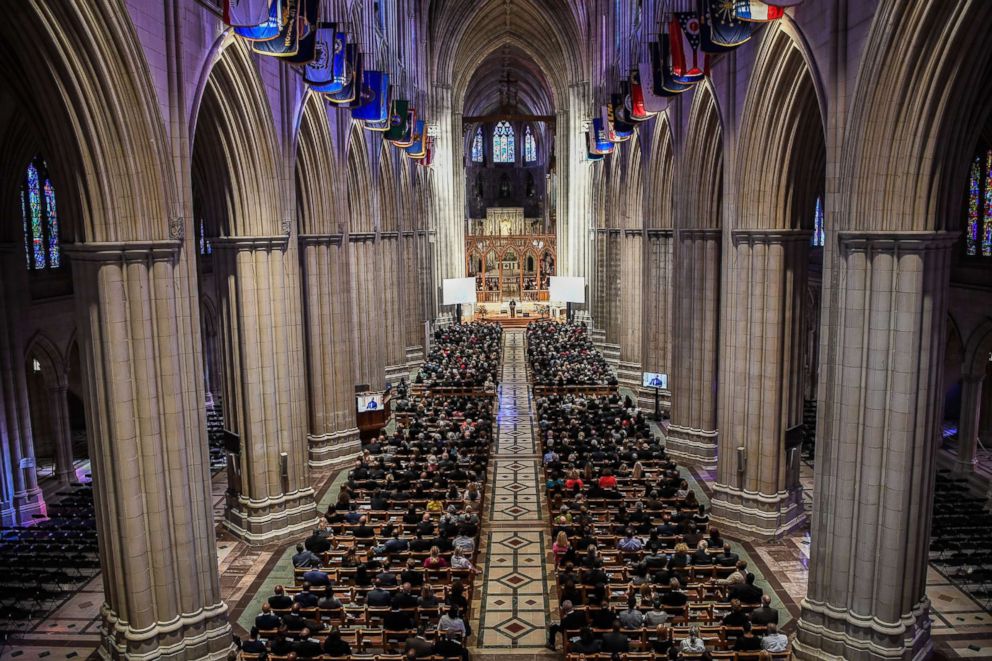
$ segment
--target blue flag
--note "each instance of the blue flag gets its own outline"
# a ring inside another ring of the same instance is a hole
[[[753,23],[738,19],[735,13],[735,0],[704,0],[704,21],[700,31],[702,51],[710,53],[716,53],[730,50],[748,41],[752,35]]]
[[[352,109],[352,119],[380,123],[388,119],[389,115],[388,97],[389,87],[389,73],[373,70],[363,71],[361,88],[359,99],[359,105]]]
[[[417,119],[416,126],[414,132],[413,139],[413,143],[404,150],[409,157],[416,159],[423,158],[426,154],[426,138],[427,126],[425,121]]]
[[[358,50],[357,44],[348,44],[346,47],[346,68],[345,83],[339,92],[325,94],[325,97],[330,101],[338,105],[349,104],[355,101],[360,84],[362,75],[362,55]]]
[[[270,0],[224,0],[223,11],[223,20],[228,26],[237,27],[258,27],[267,21],[270,15]],[[280,5],[277,0],[271,4]]]
[[[297,0],[272,0],[269,9],[267,20],[260,24],[253,26],[246,26],[242,27],[234,26],[233,30],[236,35],[250,41],[264,41],[278,37],[283,28],[288,11],[288,4]]]
[[[303,70],[304,81],[310,86],[315,87],[330,84],[333,80],[332,64],[335,33],[335,24],[331,22],[319,22],[316,28],[314,36],[314,50],[313,59],[307,63]]]
[[[288,0],[287,11],[283,16],[283,26],[276,38],[261,41],[257,41],[252,44],[252,50],[257,53],[265,55],[282,56],[290,56],[298,54],[300,36],[301,16],[310,0]]]

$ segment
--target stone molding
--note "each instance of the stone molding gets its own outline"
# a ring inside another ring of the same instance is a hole
[[[164,261],[173,260],[178,257],[182,242],[175,240],[160,240],[158,241],[109,242],[98,242],[67,244],[62,246],[62,251],[72,259],[76,261],[109,262],[141,262],[149,260],[156,261]]]
[[[221,237],[210,240],[214,250],[247,251],[276,250],[283,250],[288,246],[289,236],[285,235],[279,235],[275,236],[233,237]]]

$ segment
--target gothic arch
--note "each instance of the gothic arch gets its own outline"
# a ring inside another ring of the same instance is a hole
[[[46,383],[50,386],[59,385],[66,385],[68,365],[66,360],[55,344],[41,331],[37,331],[27,343],[24,355],[25,361],[35,358],[41,362],[43,375]]]
[[[307,94],[298,131],[295,166],[299,227],[299,234],[341,234],[345,225],[338,220],[344,216],[344,211],[341,207],[346,194],[340,182],[343,178],[336,165],[334,147],[325,109],[318,94]]]
[[[737,200],[736,229],[797,229],[809,227],[817,197],[822,194],[826,162],[825,133],[815,76],[808,56],[792,32],[773,24],[766,28],[750,80],[742,116],[737,152],[736,178]]]
[[[992,4],[978,0],[953,3],[931,0],[907,3],[899,0],[884,0],[875,11],[853,96],[860,102],[852,106],[839,166],[839,198],[848,201],[840,216],[846,230],[928,231],[955,229],[960,213],[961,193],[974,145],[992,110],[992,52],[983,41],[992,26]]]
[[[677,188],[682,198],[682,213],[678,214],[678,227],[683,228],[722,228],[723,152],[723,134],[719,108],[709,80],[697,85],[693,94],[688,126],[679,171],[687,180],[686,185]]]
[[[24,2],[12,4],[0,30],[0,61],[4,62],[2,82],[20,105],[19,110],[47,159],[52,179],[60,193],[60,216],[69,222],[64,224],[63,241],[127,241],[169,238],[169,219],[176,214],[177,196],[166,135],[142,51],[127,13],[110,2],[62,3]]]
[[[282,210],[285,202],[279,181],[278,148],[272,115],[260,77],[246,45],[229,34],[207,77],[196,116],[192,164],[194,189],[198,190],[205,214],[220,236],[277,236],[285,233]]]
[[[620,189],[618,196],[620,205],[617,209],[623,209],[619,224],[626,229],[642,229],[645,225],[643,198],[644,200],[643,163],[639,134],[635,134],[625,145],[627,146],[623,169],[623,176],[617,184]]]
[[[347,158],[348,170],[347,179],[348,185],[347,189],[350,217],[350,232],[355,233],[373,233],[376,229],[375,224],[374,185],[365,138],[364,131],[356,125],[351,130],[348,145]]]
[[[644,198],[645,227],[654,229],[659,228],[671,228],[673,224],[673,196],[674,154],[671,127],[667,110],[656,117],[651,151],[646,173],[647,193]]]
[[[990,354],[992,354],[992,318],[986,318],[967,338],[962,369],[962,373],[968,375],[981,376],[985,374]]]

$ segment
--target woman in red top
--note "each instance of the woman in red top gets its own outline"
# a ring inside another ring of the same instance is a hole
[[[423,566],[427,569],[441,569],[447,566],[446,560],[440,555],[440,551],[437,546],[433,546],[430,551],[430,555],[424,561]]]
[[[573,468],[568,474],[565,484],[566,489],[571,490],[581,490],[583,487],[583,482],[577,470]]]
[[[611,470],[607,469],[604,473],[599,479],[598,484],[601,489],[611,489],[616,488],[617,484],[617,480],[613,475]]]

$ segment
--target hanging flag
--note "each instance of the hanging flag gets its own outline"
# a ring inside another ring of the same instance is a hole
[[[603,155],[611,153],[614,148],[614,144],[610,137],[610,133],[606,127],[606,123],[602,116],[592,119],[592,141],[590,151],[596,154]]]
[[[232,27],[257,27],[267,22],[270,17],[270,0],[224,0],[223,7],[223,22]],[[276,6],[277,10],[280,3],[276,0],[271,3]]]
[[[777,6],[763,2],[759,0],[735,0],[734,9],[735,17],[742,21],[761,22],[765,22],[780,19],[784,15],[784,11],[781,6]]]
[[[396,99],[392,101],[390,115],[390,125],[384,139],[394,142],[402,139],[408,130],[407,126],[409,107],[409,100]]]
[[[316,51],[318,31],[319,27],[324,24],[318,21],[320,6],[320,0],[307,0],[306,7],[300,14],[298,51],[295,55],[283,57],[287,63],[298,66],[307,64],[313,61],[317,55]]]
[[[734,11],[736,0],[704,0],[704,18],[700,33],[702,51],[709,53],[715,53],[727,51],[748,41],[752,35],[753,23],[741,20],[737,18]]]
[[[241,26],[233,26],[233,30],[236,35],[250,41],[264,41],[277,38],[284,27],[291,2],[295,5],[296,0],[271,0],[268,9],[268,16],[265,21],[257,25]]]
[[[407,112],[407,117],[405,125],[405,131],[399,140],[392,141],[396,147],[405,149],[414,143],[416,125],[417,121],[417,116],[416,109],[411,107]]]
[[[641,92],[645,109],[650,113],[658,113],[663,111],[667,106],[667,100],[665,95],[656,93],[655,88],[655,72],[652,65],[650,50],[648,55],[641,61],[637,69]],[[657,43],[653,45],[657,48]],[[660,81],[660,72],[658,76]]]
[[[341,90],[337,92],[324,94],[329,101],[338,105],[350,104],[355,101],[358,95],[358,90],[362,76],[362,55],[358,50],[357,44],[348,44],[346,47],[346,68],[345,83]]]
[[[303,79],[309,86],[316,87],[328,84],[333,80],[332,64],[335,32],[335,24],[331,22],[318,22],[314,36],[314,49],[313,58],[302,70]]]
[[[388,103],[389,77],[388,73],[374,70],[367,70],[362,73],[361,88],[358,101],[359,105],[352,109],[352,118],[359,121],[384,122],[388,117]]]
[[[700,18],[698,12],[674,12],[669,23],[669,38],[671,57],[671,68],[673,77],[677,82],[686,83],[695,83],[701,81],[708,72],[708,56],[701,51]]]
[[[413,143],[405,149],[406,154],[413,159],[419,159],[426,156],[427,125],[424,120],[417,120],[415,129],[413,133]]]
[[[429,135],[426,139],[426,153],[422,158],[414,159],[417,164],[421,166],[428,167],[432,165],[434,153],[434,144],[435,138]]]
[[[649,43],[649,48],[652,60],[653,86],[654,93],[660,96],[674,96],[691,88],[692,84],[678,82],[672,73],[669,38],[663,32],[661,41]]]
[[[620,142],[617,137],[614,128],[614,119],[612,105],[608,104],[601,106],[600,117],[601,124],[599,130],[598,139],[602,138],[611,143],[615,143]]]
[[[623,100],[623,96],[619,94],[612,94],[608,106],[608,113],[612,120],[613,133],[617,142],[622,142],[631,138],[634,133],[634,126],[626,121],[623,116],[625,112]]]
[[[296,64],[295,58],[299,57],[298,63],[304,63],[313,57],[313,48],[315,42],[309,43],[310,53],[301,52],[301,47],[306,39],[313,34],[319,7],[319,0],[290,0],[283,28],[278,37],[264,41],[256,41],[252,43],[252,50],[259,54],[279,57]]]
[[[343,91],[349,80],[347,41],[347,35],[343,32],[330,32],[326,28],[329,24],[324,23],[317,38],[320,53],[316,53],[314,63],[321,63],[317,66],[308,65],[304,78],[316,92],[327,94],[337,94]]]
[[[645,104],[645,98],[640,76],[639,68],[635,67],[629,71],[629,78],[627,82],[628,91],[625,101],[625,105],[628,117],[637,122],[645,121],[656,115],[656,111],[649,111]]]

